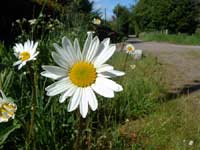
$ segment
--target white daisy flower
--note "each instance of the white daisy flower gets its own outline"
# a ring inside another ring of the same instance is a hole
[[[10,118],[14,119],[16,110],[17,110],[17,107],[15,103],[14,103],[5,96],[2,90],[0,90],[0,92],[2,96],[1,98],[0,96],[0,122],[7,122]]]
[[[98,94],[107,98],[114,98],[114,92],[118,92],[123,90],[122,86],[111,80],[108,78],[125,75],[125,73],[120,71],[114,70],[113,66],[104,63],[112,56],[116,49],[115,45],[110,44],[110,39],[108,38],[100,43],[99,38],[97,37],[93,38],[91,33],[89,33],[87,38],[82,52],[81,52],[78,40],[76,38],[73,45],[67,37],[63,37],[62,42],[62,47],[54,43],[54,46],[57,52],[52,52],[52,56],[54,60],[58,66],[42,66],[45,71],[41,73],[41,75],[50,78],[54,79],[58,81],[46,87],[47,95],[50,96],[54,96],[60,94],[59,102],[63,103],[69,96],[70,98],[68,106],[68,112],[74,111],[79,105],[80,112],[83,118],[85,118],[87,114],[88,110],[88,104],[93,111],[97,110],[98,104],[97,99],[94,92]]]
[[[14,48],[13,46],[14,52],[14,54],[19,60],[12,65],[14,66],[19,65],[18,68],[18,70],[22,68],[25,64],[26,65],[27,62],[32,60],[36,60],[36,56],[40,53],[35,51],[37,50],[36,49],[38,45],[38,43],[37,41],[34,45],[34,42],[29,40],[25,42],[23,46],[21,43],[15,44]]]
[[[135,51],[135,47],[131,44],[127,44],[125,48],[126,52],[129,54],[133,53]]]
[[[137,60],[141,59],[142,55],[142,50],[138,50],[140,49],[136,50],[135,47],[131,44],[127,44],[125,48],[126,52],[129,54],[133,55],[135,60]]]
[[[97,18],[94,18],[92,22],[92,23],[96,25],[100,25],[101,24],[101,20]]]

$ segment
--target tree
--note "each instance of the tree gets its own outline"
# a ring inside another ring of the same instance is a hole
[[[158,30],[162,30],[167,29],[171,32],[174,33],[180,32],[185,33],[194,33],[196,29],[198,24],[199,12],[199,0],[140,0],[134,8],[133,11],[135,22],[140,31]]]
[[[115,15],[115,23],[114,27],[116,31],[122,33],[122,34],[127,35],[129,33],[130,17],[130,12],[128,8],[124,6],[122,6],[118,4],[114,9],[113,12]]]

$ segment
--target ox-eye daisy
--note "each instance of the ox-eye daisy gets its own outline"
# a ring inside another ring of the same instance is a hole
[[[85,118],[87,114],[88,110],[88,104],[93,111],[97,110],[98,104],[97,99],[94,92],[107,98],[114,98],[114,92],[118,92],[123,90],[122,86],[111,80],[108,78],[124,75],[124,72],[114,70],[113,66],[104,63],[115,53],[116,46],[111,44],[111,46],[109,37],[100,43],[99,38],[97,37],[93,38],[91,33],[89,33],[83,48],[82,52],[81,52],[78,40],[76,38],[73,45],[67,37],[63,37],[62,42],[62,47],[54,43],[54,46],[57,52],[52,52],[52,56],[54,60],[59,66],[42,66],[45,71],[40,74],[44,76],[58,81],[46,87],[47,95],[50,96],[54,96],[60,94],[59,102],[62,103],[69,97],[71,97],[69,101],[68,108],[69,113],[74,110],[79,106],[80,112],[83,118]]]
[[[2,96],[1,98],[0,96],[0,122],[7,122],[10,118],[14,119],[16,110],[17,110],[17,107],[15,103],[14,103],[4,95],[3,91],[0,90],[0,92]]]
[[[29,40],[25,42],[23,46],[21,43],[15,44],[14,48],[13,46],[14,52],[14,54],[19,60],[12,65],[14,66],[19,65],[18,68],[19,69],[20,69],[25,65],[26,65],[27,62],[32,60],[36,60],[36,56],[40,53],[35,51],[37,50],[36,49],[38,45],[38,43],[37,41],[34,45],[34,42]]]
[[[101,24],[101,20],[97,18],[94,18],[92,22],[94,23],[92,24],[99,25]]]
[[[127,44],[125,48],[126,52],[130,54],[134,52],[135,51],[135,47],[131,44]]]

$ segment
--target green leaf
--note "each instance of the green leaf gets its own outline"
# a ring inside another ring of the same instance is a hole
[[[19,128],[20,128],[20,124],[15,124],[11,126],[4,129],[2,130],[4,131],[0,131],[0,145],[2,145],[11,133],[15,130]]]

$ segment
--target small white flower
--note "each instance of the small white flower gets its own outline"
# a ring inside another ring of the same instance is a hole
[[[14,103],[6,97],[2,90],[0,90],[0,92],[2,96],[1,98],[0,96],[0,122],[7,122],[10,118],[14,119],[16,110],[17,110],[17,107],[15,103]]]
[[[194,141],[190,140],[188,144],[190,146],[192,146],[194,143]]]
[[[22,68],[25,64],[26,65],[27,62],[32,60],[36,60],[36,56],[40,53],[35,51],[37,50],[36,49],[38,45],[38,43],[37,41],[34,45],[34,42],[29,40],[25,42],[23,46],[21,43],[15,44],[14,48],[13,46],[14,52],[14,54],[19,60],[12,65],[14,66],[19,65],[18,68],[18,70]]]
[[[137,67],[135,66],[137,65],[133,64],[129,66],[131,67],[130,68],[133,70]]]
[[[92,24],[99,25],[101,24],[101,20],[97,18],[94,18],[92,22],[94,23]]]
[[[129,122],[129,121],[128,117],[125,121],[125,122]]]
[[[73,45],[67,37],[63,37],[62,42],[62,47],[54,43],[54,46],[57,52],[52,52],[52,56],[54,60],[58,66],[42,66],[45,71],[41,73],[41,75],[50,78],[54,79],[58,81],[46,87],[47,95],[50,96],[54,96],[60,94],[59,102],[62,103],[68,98],[71,97],[68,104],[68,111],[70,112],[75,110],[79,105],[80,112],[83,118],[85,118],[88,112],[88,105],[94,112],[98,106],[98,102],[94,92],[107,98],[114,98],[114,92],[118,92],[123,90],[122,86],[109,79],[112,77],[121,76],[125,73],[115,70],[114,70],[113,66],[104,63],[115,53],[116,47],[113,43],[111,46],[109,37],[100,43],[99,39],[97,36],[93,39],[92,33],[89,33],[84,46],[83,51],[81,51],[78,40],[76,38]]]
[[[37,24],[36,23],[37,20],[36,19],[32,19],[28,21],[30,24],[31,25]]]
[[[20,19],[17,19],[16,22],[19,23],[21,22]]]
[[[131,44],[127,44],[125,48],[125,49],[128,54],[132,54],[135,50],[135,47]]]

